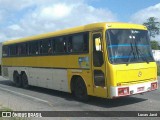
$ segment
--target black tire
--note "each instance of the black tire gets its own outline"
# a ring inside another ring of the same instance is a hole
[[[21,77],[22,83],[22,87],[26,89],[29,87],[27,75],[24,73],[22,73]]]
[[[76,98],[77,99],[81,101],[88,101],[88,97],[87,90],[86,86],[82,78],[81,77],[77,77],[74,81],[72,85],[74,85],[72,87],[74,88],[72,90],[74,91],[72,91],[74,95]]]
[[[20,78],[20,74],[19,76],[18,72],[14,72],[13,77],[13,81],[14,79],[15,84],[17,87],[21,87],[22,86],[22,82]]]

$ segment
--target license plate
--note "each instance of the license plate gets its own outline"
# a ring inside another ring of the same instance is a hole
[[[144,91],[144,87],[138,87],[137,90],[137,92]]]

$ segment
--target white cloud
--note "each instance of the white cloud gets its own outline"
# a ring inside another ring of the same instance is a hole
[[[75,1],[71,0],[60,0],[62,1],[54,0],[43,0],[36,0],[36,2],[33,2],[33,0],[24,0],[20,1],[18,0],[14,0],[14,4],[10,4],[10,0],[0,0],[1,5],[3,1],[4,6],[10,6],[9,12],[6,14],[2,16],[6,18],[8,18],[6,17],[11,15],[9,14],[16,14],[17,12],[16,18],[18,15],[18,20],[15,22],[8,20],[8,26],[0,28],[0,33],[4,34],[3,35],[0,40],[13,39],[11,38],[23,37],[42,33],[47,32],[58,30],[86,24],[95,22],[110,21],[116,21],[116,16],[109,10],[108,9],[96,8],[85,3],[84,0]],[[18,14],[19,12],[24,10],[25,9],[34,8],[35,9],[31,9],[30,12],[24,12],[20,14]],[[2,10],[0,6],[0,11]],[[19,9],[17,8],[19,5]],[[18,3],[18,5],[15,4]]]
[[[4,33],[0,33],[0,42],[3,42],[4,39],[7,39],[7,37]]]
[[[149,17],[153,17],[157,18],[158,21],[160,21],[160,3],[157,4],[153,6],[151,6],[147,8],[143,9],[139,11],[133,15],[131,17],[131,22],[135,23],[142,24],[145,22],[146,22],[146,21]],[[160,35],[156,35],[158,36],[155,36],[155,38],[150,38],[153,40],[155,40],[160,41]]]
[[[147,8],[143,9],[139,11],[133,15],[131,17],[131,22],[137,23],[141,24],[145,22],[147,18],[148,19],[150,17],[155,17],[159,19],[160,21],[160,3],[158,4],[157,4],[153,6],[151,6]]]
[[[48,19],[54,19],[52,20],[57,19],[61,19],[69,15],[72,9],[71,5],[70,7],[65,4],[57,4],[55,5],[44,8],[40,11],[40,17],[42,18],[46,18],[43,20]]]
[[[47,2],[51,2],[52,0],[19,0],[21,1],[17,0],[0,0],[0,6],[1,4],[0,8],[2,8],[10,11],[14,11],[23,9],[27,7],[29,7],[33,5],[38,5],[43,4],[47,1]]]
[[[14,31],[18,30],[16,31],[22,30],[20,26],[15,24],[8,27],[10,30],[16,30]]]

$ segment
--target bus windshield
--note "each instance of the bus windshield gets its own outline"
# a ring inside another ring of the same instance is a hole
[[[146,62],[148,63],[154,61],[151,50],[150,44],[150,40],[148,35],[148,31],[144,30],[128,29],[110,29],[106,31],[107,39],[108,54],[109,60],[112,64],[125,64],[142,62]]]

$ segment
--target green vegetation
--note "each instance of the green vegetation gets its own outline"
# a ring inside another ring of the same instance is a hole
[[[155,36],[160,34],[160,23],[157,18],[153,17],[150,17],[146,20],[147,21],[142,24],[144,25],[148,28],[149,34],[151,38],[151,39],[155,38]],[[151,48],[155,50],[159,50],[160,48],[160,47],[157,41],[159,40],[151,40]]]
[[[160,76],[160,65],[157,64],[157,75]]]
[[[12,109],[6,107],[2,107],[1,106],[0,111],[12,111]]]
[[[155,36],[160,34],[160,22],[157,21],[158,19],[154,17],[149,17],[151,18],[148,18],[146,22],[142,24],[144,25],[148,28],[149,32],[149,35],[154,38]]]
[[[157,41],[155,40],[153,41],[151,41],[151,48],[154,50],[159,50],[160,48],[160,47]]]

